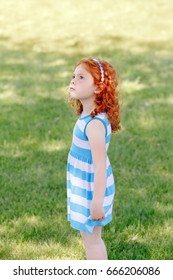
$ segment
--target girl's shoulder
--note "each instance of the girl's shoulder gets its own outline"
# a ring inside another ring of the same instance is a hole
[[[111,130],[109,129],[110,123],[108,119],[108,117],[106,113],[107,112],[102,112],[98,114],[94,117],[92,119],[91,115],[90,118],[88,118],[85,124],[84,133],[86,136],[86,130],[89,124],[92,123],[93,123],[94,119],[95,120],[99,120],[99,122],[100,122],[104,125],[106,133],[105,132],[105,136],[108,135],[108,131],[110,134]],[[94,123],[93,125],[93,129],[97,129],[97,124],[95,125],[96,127],[94,127]]]
[[[98,114],[92,119],[98,119],[105,123],[107,125],[109,125],[109,122],[108,117],[106,113],[107,112],[102,112]]]
[[[107,114],[105,113],[107,112],[102,112],[98,114],[93,118],[97,117],[95,118],[102,118],[100,119],[108,118]]]
[[[107,125],[111,124],[109,122],[109,121],[108,117],[106,113],[107,112],[100,112],[102,113],[98,113],[96,116],[92,117],[89,115],[83,117],[80,115],[77,121],[78,124],[82,126],[89,125],[87,124],[94,120],[99,120],[103,122]]]

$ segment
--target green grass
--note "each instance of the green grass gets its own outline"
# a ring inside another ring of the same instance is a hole
[[[103,236],[108,250],[109,259],[172,259],[173,255],[173,151],[172,147],[173,131],[173,62],[172,57],[173,39],[172,29],[173,21],[171,11],[173,7],[172,1],[144,1],[118,1],[64,1],[26,1],[2,0],[0,11],[1,16],[0,35],[0,193],[0,259],[85,259],[85,254],[81,239],[77,231],[71,229],[66,219],[66,162],[71,140],[75,117],[67,101],[67,88],[75,64],[81,57],[90,55],[104,57],[117,67],[121,78],[121,94],[120,98],[122,127],[121,132],[113,135],[109,151],[109,157],[113,168],[117,189],[112,222],[104,228]]]

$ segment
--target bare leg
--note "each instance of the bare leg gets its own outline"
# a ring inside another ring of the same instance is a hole
[[[88,260],[107,260],[107,253],[105,245],[101,237],[102,226],[95,226],[92,234],[89,234],[85,232],[80,232],[83,239],[86,252],[87,261]]]

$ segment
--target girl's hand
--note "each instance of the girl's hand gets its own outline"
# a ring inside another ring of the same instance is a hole
[[[102,221],[105,217],[104,209],[102,205],[100,204],[95,203],[93,202],[91,206],[90,212],[91,214],[91,219],[94,221]]]

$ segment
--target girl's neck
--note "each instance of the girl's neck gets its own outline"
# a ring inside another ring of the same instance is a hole
[[[83,106],[82,116],[90,115],[91,112],[95,109],[95,105],[93,101],[91,102],[87,102],[81,101],[81,102]]]

